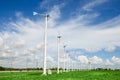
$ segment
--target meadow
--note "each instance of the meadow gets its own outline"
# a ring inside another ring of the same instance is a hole
[[[42,72],[36,72],[38,71],[34,72],[36,71],[30,72],[0,72],[0,80],[120,80],[120,71],[106,70],[99,70],[95,71],[75,71],[67,72],[63,72],[59,74],[58,74],[55,72],[53,72],[53,74],[45,76],[42,75]]]

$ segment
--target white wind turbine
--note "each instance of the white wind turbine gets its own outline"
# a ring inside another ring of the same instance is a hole
[[[46,23],[44,31],[44,54],[43,67],[43,75],[47,75],[46,72],[46,59],[47,47],[47,32],[48,22],[48,18],[51,17],[47,14],[40,14],[36,12],[33,12],[33,15],[41,15],[45,17],[45,23]]]

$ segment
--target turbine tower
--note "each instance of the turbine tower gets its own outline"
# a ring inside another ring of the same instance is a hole
[[[65,63],[66,51],[66,45],[63,46],[64,50],[64,73],[65,71]]]
[[[57,72],[59,75],[59,56],[60,48],[59,50],[60,44],[60,40],[61,36],[59,35],[57,36],[58,40],[58,63]]]

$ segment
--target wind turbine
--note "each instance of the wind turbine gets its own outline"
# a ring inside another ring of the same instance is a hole
[[[47,75],[46,72],[46,59],[47,47],[47,32],[48,22],[48,18],[51,17],[47,14],[40,14],[36,12],[33,12],[33,15],[41,15],[45,17],[45,23],[46,23],[44,31],[44,53],[43,66],[43,75]]]
[[[89,70],[91,70],[91,61],[88,62],[89,66]]]

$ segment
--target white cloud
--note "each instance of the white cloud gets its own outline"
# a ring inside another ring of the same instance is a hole
[[[109,45],[113,45],[118,46],[120,45],[119,39],[120,40],[119,36],[120,32],[119,24],[120,25],[119,23],[118,23],[114,25],[111,24],[114,24],[116,21],[118,22],[120,18],[118,15],[116,18],[117,19],[113,19],[109,21],[111,22],[107,21],[106,23],[100,25],[96,25],[92,27],[90,26],[84,26],[84,25],[83,23],[81,27],[81,23],[83,22],[79,23],[81,20],[76,22],[76,18],[75,20],[74,18],[66,22],[61,25],[60,25],[58,29],[63,32],[60,33],[63,35],[64,41],[66,41],[69,45],[71,47],[78,48],[82,48],[88,50],[86,51],[96,52],[101,50],[109,46]],[[110,28],[105,28],[103,27],[107,26],[110,25]],[[79,16],[78,19],[80,18]],[[72,39],[71,37],[72,34]],[[112,23],[113,21],[114,23]]]
[[[105,51],[111,52],[115,51],[116,47],[114,46],[107,46],[109,47],[105,48]]]
[[[83,55],[79,56],[78,57],[79,62],[84,64],[88,64],[89,61],[87,57]]]
[[[66,62],[70,61],[73,62],[72,58],[70,57],[71,55],[69,52],[68,54],[63,52],[61,53],[59,59],[60,57],[60,62]]]
[[[85,48],[85,51],[92,53],[94,53],[102,50],[99,48]]]
[[[30,48],[29,50],[28,48],[28,53],[29,51],[31,55],[32,55],[37,52],[36,51],[34,48]]]
[[[93,64],[101,64],[103,62],[102,59],[96,56],[95,56],[91,58],[90,57],[90,62]]]
[[[9,56],[5,53],[3,53],[2,56],[4,57]]]
[[[44,0],[44,2],[43,0],[41,4],[40,2],[40,7],[42,7],[42,8],[46,6],[48,9],[48,5],[50,2],[50,0]]]
[[[3,43],[3,40],[0,36],[0,47]]]
[[[22,12],[18,11],[17,11],[15,15],[17,16],[15,17],[19,17],[22,16]]]
[[[16,48],[23,47],[25,45],[25,41],[23,40],[19,40],[14,43],[13,44]]]
[[[56,26],[57,20],[58,19],[59,19],[61,14],[60,9],[60,7],[56,5],[51,9],[53,10],[49,12],[50,16],[48,25],[49,24],[50,24],[49,27],[56,27],[55,24]]]
[[[54,63],[55,61],[51,56],[47,56],[47,58],[46,56],[47,62],[51,62]]]
[[[87,4],[86,5],[82,7],[82,9],[88,11],[92,11],[93,8],[99,5],[108,1],[109,0],[93,0]]]
[[[106,59],[105,65],[114,65],[112,62],[111,63],[109,59]]]
[[[113,62],[117,64],[120,64],[120,58],[119,58],[115,56],[113,56],[112,59]]]
[[[2,36],[3,39],[8,39],[10,37],[9,33],[5,32]]]
[[[4,45],[3,49],[6,50],[10,49],[11,48],[7,45]]]
[[[39,50],[43,49],[44,45],[45,44],[37,44],[35,48],[38,50]]]

